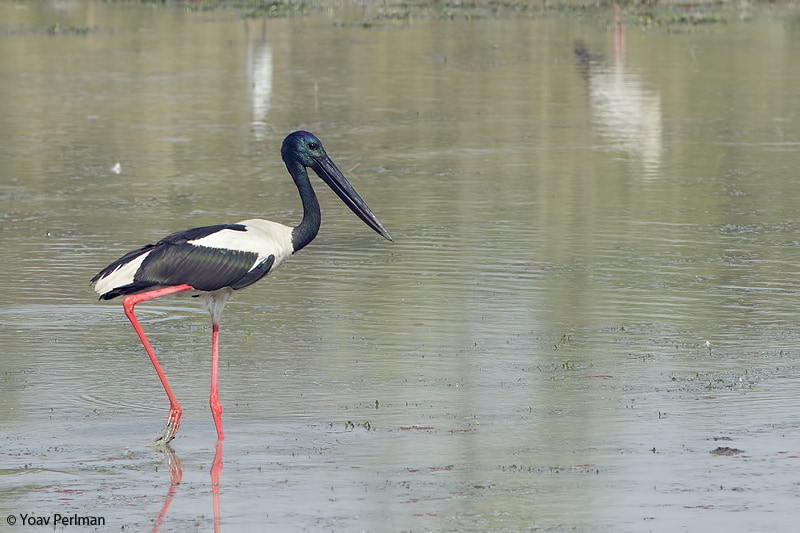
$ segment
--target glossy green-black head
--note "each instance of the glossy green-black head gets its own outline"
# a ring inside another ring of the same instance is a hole
[[[295,131],[287,136],[284,140],[282,145],[281,152],[283,160],[288,164],[294,161],[300,162],[303,166],[313,168],[314,161],[327,156],[320,140],[312,133],[305,131]]]
[[[295,171],[298,164],[311,169],[321,178],[360,219],[380,235],[389,240],[393,240],[377,218],[334,163],[328,156],[319,139],[312,133],[305,131],[295,131],[284,139],[281,150],[282,157],[288,169],[296,180]]]

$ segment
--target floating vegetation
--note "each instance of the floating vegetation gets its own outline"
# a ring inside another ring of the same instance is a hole
[[[555,466],[539,465],[523,465],[512,464],[508,465],[499,465],[499,471],[511,473],[551,474],[600,474],[599,468],[591,464],[585,464],[566,466],[559,465]]]
[[[181,7],[189,11],[207,12],[212,11],[242,11],[244,18],[283,18],[306,15],[329,8],[326,2],[297,0],[225,0],[221,1],[211,0],[202,0],[194,2],[179,1],[175,2],[164,2],[168,5]]]
[[[732,456],[744,453],[744,451],[740,449],[728,447],[718,447],[710,452],[712,455],[721,456]]]
[[[682,376],[674,375],[669,378],[673,383],[683,383],[687,390],[698,392],[704,391],[741,390],[756,391],[757,383],[773,372],[758,371],[745,368],[741,370],[732,370],[728,372],[704,372],[698,371]],[[775,372],[781,372],[780,368]]]
[[[16,27],[6,27],[0,26],[0,35],[40,35],[63,36],[83,36],[99,32],[101,30],[96,26],[92,27],[82,26],[76,26],[58,23],[54,23],[43,27],[35,28],[31,28],[22,26]]]
[[[50,35],[85,35],[97,31],[97,27],[92,28],[86,27],[67,25],[62,25],[59,23],[46,27],[46,33]]]
[[[338,429],[339,424],[332,422],[328,423],[328,428],[330,432],[339,433],[346,432],[350,432],[359,429],[363,429],[367,431],[373,430],[369,421],[360,422],[356,422],[349,420],[344,422],[342,429]]]

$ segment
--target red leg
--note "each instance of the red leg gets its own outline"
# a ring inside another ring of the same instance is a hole
[[[156,438],[155,443],[167,443],[173,440],[179,428],[182,410],[170,387],[154,353],[134,313],[134,307],[139,303],[170,294],[187,290],[194,288],[187,284],[181,284],[127,296],[123,300],[123,306],[126,314],[139,337],[152,363],[170,401],[170,411],[166,425],[162,434]]]
[[[218,397],[218,346],[219,326],[217,322],[212,322],[212,359],[210,399],[209,403],[212,413],[218,435],[218,440],[224,440],[224,435],[221,417],[222,411],[222,406]]]

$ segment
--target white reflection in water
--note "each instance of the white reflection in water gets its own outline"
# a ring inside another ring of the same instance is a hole
[[[624,25],[615,22],[614,41],[614,61],[611,66],[604,64],[588,51],[582,43],[577,43],[575,51],[587,79],[592,114],[598,131],[612,142],[613,148],[633,155],[642,162],[645,177],[655,177],[659,175],[662,153],[662,127],[660,94],[645,87],[641,77],[625,64],[626,46]]]
[[[272,49],[266,38],[266,29],[263,22],[259,36],[248,40],[247,77],[252,116],[252,123],[256,139],[261,140],[265,139],[266,125],[266,116],[270,108],[272,92],[273,68],[273,60]]]

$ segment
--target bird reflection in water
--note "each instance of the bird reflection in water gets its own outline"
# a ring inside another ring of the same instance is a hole
[[[164,454],[164,458],[169,470],[170,480],[170,486],[161,509],[152,529],[152,533],[158,533],[166,517],[169,508],[180,484],[182,480],[182,471],[180,461],[175,450],[168,444],[159,447]],[[214,532],[217,533],[220,531],[220,498],[219,494],[220,480],[220,476],[223,464],[223,440],[217,440],[215,452],[210,471],[213,512]]]
[[[662,114],[659,91],[653,82],[647,80],[645,69],[629,65],[626,60],[627,50],[624,15],[620,7],[615,3],[615,17],[613,29],[613,62],[609,63],[602,54],[592,51],[586,42],[579,40],[575,42],[574,51],[580,73],[586,81],[594,126],[602,140],[600,146],[631,155],[633,160],[640,162],[642,171],[638,174],[647,179],[660,176],[663,153]]]

